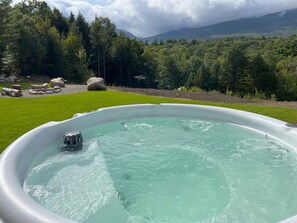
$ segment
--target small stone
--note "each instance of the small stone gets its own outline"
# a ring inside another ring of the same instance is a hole
[[[52,87],[54,88],[52,89],[61,91],[62,90],[61,87],[57,86]]]
[[[29,90],[29,93],[32,94],[37,94],[37,91],[33,90]]]

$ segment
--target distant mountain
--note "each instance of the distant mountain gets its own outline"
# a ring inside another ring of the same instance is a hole
[[[267,15],[260,17],[241,19],[232,21],[224,22],[213,25],[203,27],[182,29],[161,34],[151,37],[143,39],[151,42],[157,39],[157,40],[180,39],[184,38],[188,40],[197,39],[213,39],[227,37],[255,36],[287,36],[293,34],[297,34],[297,9],[293,9],[291,10],[283,11]]]
[[[118,29],[114,30],[118,33],[121,33],[122,32],[127,36],[132,39],[139,39],[131,33],[123,30]]]

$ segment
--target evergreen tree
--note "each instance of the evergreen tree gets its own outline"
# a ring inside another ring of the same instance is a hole
[[[73,13],[74,12],[71,12],[68,18],[68,21],[70,27],[74,22],[75,24],[75,17]]]
[[[70,31],[67,37],[64,42],[65,58],[66,56],[67,64],[67,78],[71,81],[77,83],[83,83],[85,82],[87,78],[91,76],[91,73],[88,69],[88,62],[86,52],[83,47],[81,41],[80,36],[76,35],[74,32]]]
[[[81,34],[83,46],[86,51],[89,56],[90,54],[91,47],[90,36],[90,27],[88,23],[86,21],[84,17],[80,12],[76,18],[76,26],[77,26],[79,31]]]
[[[93,51],[93,58],[97,58],[93,61],[93,67],[96,67],[97,72],[97,76],[101,76],[101,70],[103,70],[103,76],[105,80],[106,78],[106,58],[112,43],[116,36],[117,36],[115,30],[116,26],[107,18],[99,17],[96,16],[95,19],[91,25],[90,37]]]
[[[234,46],[232,47],[231,47],[227,54],[223,69],[224,69],[224,77],[221,79],[225,80],[225,84],[227,84],[227,87],[230,91],[235,92],[245,92],[250,88],[246,85],[250,84],[248,83],[247,66],[248,64],[247,59],[242,51],[239,46]]]
[[[53,26],[57,29],[60,34],[67,35],[67,34],[69,31],[69,25],[67,21],[67,20],[58,9],[54,8],[51,17],[51,22],[52,26]]]
[[[266,92],[266,97],[270,97],[275,91],[276,87],[276,78],[274,74],[264,60],[261,55],[256,55],[256,56],[252,58],[249,64],[249,72],[251,77],[252,83],[252,89],[253,93],[256,93],[256,91]]]
[[[2,0],[0,3],[0,73],[3,69],[3,61],[5,54],[7,44],[8,44],[12,34],[10,29],[11,21],[12,17],[11,12],[12,9],[10,5],[11,4],[11,0]]]
[[[65,62],[66,64],[65,58],[62,39],[59,33],[55,27],[51,27],[48,31],[47,45],[46,49],[45,68],[45,74],[48,76],[52,77],[65,76],[66,72],[65,67]]]
[[[44,60],[46,48],[42,44],[41,38],[38,30],[35,24],[35,20],[31,16],[20,12],[19,8],[14,8],[14,16],[13,27],[14,33],[9,45],[8,44],[8,49],[13,59],[14,66],[18,68],[18,73],[21,75],[33,75],[40,74],[41,67]]]
[[[142,73],[144,75],[145,79],[146,86],[149,88],[156,88],[156,72],[158,65],[158,57],[159,55],[151,49],[149,47],[148,49],[146,44],[145,43],[146,47],[144,49],[144,52],[142,56],[143,60]]]
[[[116,39],[114,41],[112,45],[111,52],[111,54],[118,67],[118,74],[116,78],[117,82],[120,83],[121,86],[124,86],[125,83],[124,76],[127,72],[127,66],[129,62],[126,60],[129,60],[130,56],[130,49],[129,51],[130,44],[130,40],[124,33],[120,33]]]

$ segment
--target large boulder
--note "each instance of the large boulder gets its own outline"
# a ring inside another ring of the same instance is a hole
[[[87,88],[89,91],[100,90],[106,90],[107,88],[105,84],[105,82],[103,78],[95,77],[90,78],[87,82]]]
[[[8,81],[9,82],[17,82],[17,78],[18,79],[16,75],[11,75],[6,78]]]
[[[61,87],[65,87],[65,82],[64,78],[58,77],[59,78],[55,78],[50,81],[50,84],[52,87],[57,86]]]

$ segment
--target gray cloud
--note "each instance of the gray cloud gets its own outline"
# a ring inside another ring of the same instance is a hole
[[[55,7],[65,13],[70,13],[71,11],[76,14],[80,11],[90,23],[93,20],[95,15],[108,17],[116,24],[118,28],[129,31],[138,36],[144,37],[181,28],[195,27],[212,24],[223,21],[267,14],[268,13],[284,10],[291,8],[297,8],[297,0],[45,0],[51,7]]]

